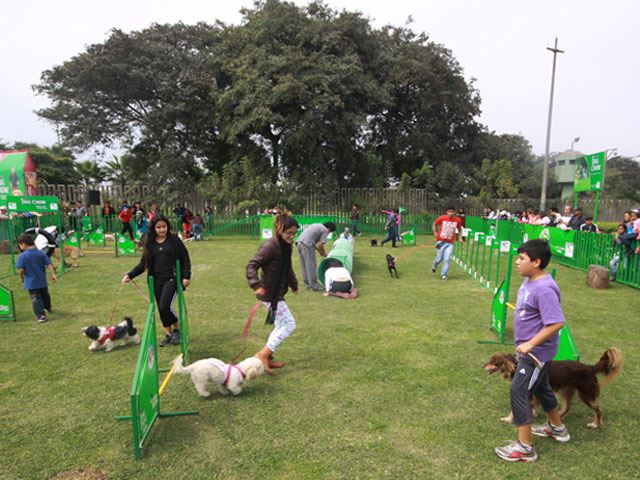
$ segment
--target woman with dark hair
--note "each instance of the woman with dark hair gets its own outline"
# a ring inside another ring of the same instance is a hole
[[[249,285],[257,296],[269,310],[266,323],[275,325],[274,329],[269,336],[266,344],[255,356],[260,359],[265,369],[269,374],[273,374],[272,368],[284,367],[284,363],[273,361],[273,354],[276,349],[294,330],[296,326],[295,320],[289,310],[284,297],[290,287],[295,295],[298,291],[298,283],[292,267],[291,259],[293,241],[299,226],[297,221],[286,211],[282,214],[279,210],[275,218],[274,237],[264,242],[260,247],[255,255],[249,262],[246,269],[246,276]],[[259,278],[257,270],[262,270]]]
[[[180,345],[179,321],[171,306],[177,294],[177,282],[176,261],[179,261],[182,289],[190,285],[191,269],[190,259],[187,249],[179,238],[171,232],[171,225],[168,219],[162,214],[157,214],[152,220],[144,241],[142,258],[139,264],[123,277],[123,282],[128,282],[146,270],[149,276],[154,276],[154,293],[159,313],[166,332],[166,337],[158,346]]]

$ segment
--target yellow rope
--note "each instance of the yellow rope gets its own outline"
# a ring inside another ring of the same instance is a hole
[[[159,390],[159,396],[161,396],[175,369],[178,363],[174,363],[172,367],[164,381]],[[184,355],[180,354],[181,358]]]

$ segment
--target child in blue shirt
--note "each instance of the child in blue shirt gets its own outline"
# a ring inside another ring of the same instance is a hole
[[[32,235],[23,233],[18,237],[17,242],[22,252],[17,259],[16,266],[19,272],[20,278],[24,285],[24,289],[29,291],[35,314],[39,323],[43,323],[47,321],[45,310],[52,313],[51,299],[48,289],[45,267],[49,269],[53,283],[57,280],[53,266],[48,256],[35,247],[34,239]]]

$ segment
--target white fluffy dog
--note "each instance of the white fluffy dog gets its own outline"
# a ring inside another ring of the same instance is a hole
[[[230,392],[234,395],[238,395],[242,390],[242,384],[245,379],[253,379],[258,377],[264,373],[264,368],[261,361],[255,357],[251,357],[244,360],[237,365],[227,364],[216,358],[201,359],[186,367],[182,367],[182,356],[177,356],[174,361],[175,368],[174,373],[183,374],[190,374],[191,378],[198,393],[204,397],[208,397],[212,394],[207,390],[208,381],[218,386],[219,391],[222,395],[226,395]]]
[[[119,345],[124,345],[131,341],[136,344],[140,344],[140,338],[137,332],[133,325],[133,320],[129,317],[125,317],[124,321],[117,325],[108,327],[89,326],[81,328],[84,336],[91,339],[92,341],[88,348],[90,350],[95,350],[104,345],[106,352],[109,352]]]

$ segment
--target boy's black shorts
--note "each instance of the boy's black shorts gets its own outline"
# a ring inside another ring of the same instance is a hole
[[[539,400],[543,410],[547,412],[558,406],[557,400],[549,382],[549,362],[544,362],[542,370],[537,369],[531,359],[527,356],[519,356],[519,361],[510,388],[512,413],[513,412],[514,425],[519,426],[530,424],[532,423],[532,417],[531,400],[534,394]]]

